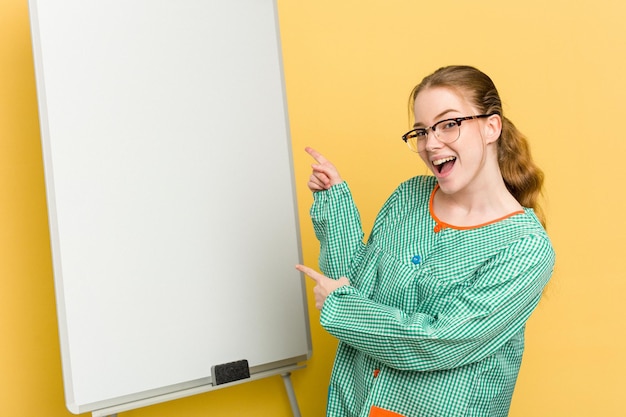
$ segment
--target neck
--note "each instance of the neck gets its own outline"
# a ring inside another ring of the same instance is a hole
[[[439,189],[434,195],[433,210],[442,221],[460,226],[484,223],[520,210],[523,208],[508,190],[498,170],[498,175],[488,175],[480,181],[475,181],[469,186],[453,194],[446,194]]]

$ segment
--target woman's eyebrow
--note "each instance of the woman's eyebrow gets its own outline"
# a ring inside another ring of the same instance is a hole
[[[445,115],[450,112],[458,112],[458,110],[454,109],[447,109],[435,116],[435,120],[441,121],[446,119],[440,119]],[[415,128],[417,128],[421,126],[425,126],[424,124],[420,122],[416,122],[413,126]]]

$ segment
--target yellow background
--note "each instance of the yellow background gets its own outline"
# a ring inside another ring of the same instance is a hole
[[[477,66],[492,77],[501,93],[508,116],[529,136],[536,160],[546,173],[546,206],[549,232],[557,253],[557,270],[546,294],[527,326],[527,347],[510,414],[514,417],[543,416],[625,416],[626,368],[626,276],[622,264],[626,246],[625,193],[626,118],[623,104],[626,90],[626,3],[620,0],[569,1],[561,0],[500,1],[338,0],[278,0],[305,262],[315,267],[318,249],[307,214],[312,197],[306,188],[310,159],[302,150],[308,144],[318,149],[336,164],[352,189],[368,231],[378,209],[400,181],[427,170],[399,139],[408,127],[407,102],[409,91],[422,77],[440,66],[459,63]],[[0,0],[0,371],[0,411],[5,416],[69,416],[64,403],[46,210],[27,0]],[[289,404],[280,377],[274,377],[121,414],[136,417],[190,416],[290,416]],[[317,310],[311,309],[313,356],[306,369],[294,373],[292,377],[303,417],[324,415],[326,390],[336,342],[319,328]],[[247,146],[260,146],[253,134],[242,137]],[[260,177],[251,179],[251,186],[269,188]]]

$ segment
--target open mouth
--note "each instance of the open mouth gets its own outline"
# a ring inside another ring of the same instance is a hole
[[[437,171],[441,174],[443,174],[450,171],[455,163],[456,159],[456,158],[451,156],[449,157],[448,157],[432,161],[433,165]]]

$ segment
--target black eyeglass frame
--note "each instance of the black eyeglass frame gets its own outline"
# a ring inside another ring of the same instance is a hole
[[[409,131],[402,135],[402,139],[408,146],[408,140],[413,137],[420,138],[417,134],[418,131],[425,133],[424,138],[427,138],[429,130],[435,133],[435,137],[440,140],[436,132],[437,126],[443,123],[453,121],[458,125],[459,129],[459,135],[456,139],[449,142],[443,142],[446,143],[452,143],[456,141],[460,136],[460,127],[463,121],[475,119],[486,118],[497,114],[499,113],[492,113],[490,114],[485,114],[470,116],[455,118],[445,119],[437,122],[430,127],[422,128],[416,128]],[[409,136],[414,132],[415,136]]]

